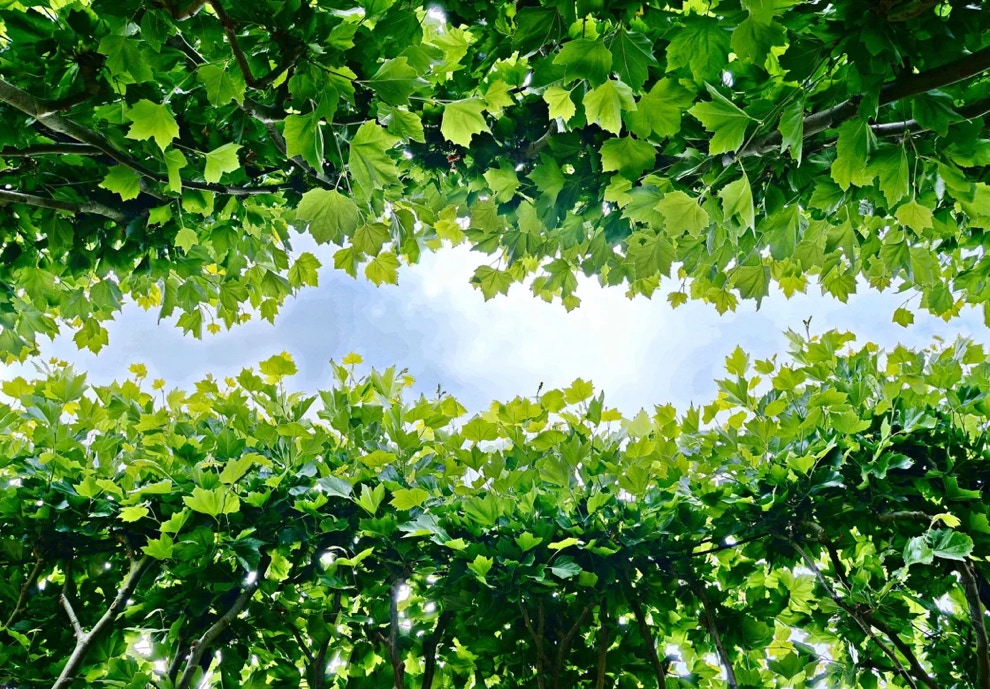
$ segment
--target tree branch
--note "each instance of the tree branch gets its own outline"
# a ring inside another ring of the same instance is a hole
[[[175,689],[188,689],[193,679],[194,672],[198,667],[203,656],[217,638],[248,604],[264,578],[265,572],[271,559],[269,554],[261,556],[254,580],[243,586],[241,593],[227,611],[210,626],[198,639],[193,641],[186,659],[184,668],[175,685]]]
[[[654,670],[658,685],[658,689],[666,689],[666,671],[660,660],[655,643],[639,599],[631,586],[627,581],[626,585],[628,601],[636,618],[641,637],[647,652],[648,659]]]
[[[131,218],[127,214],[100,203],[90,201],[77,203],[13,191],[0,189],[0,203],[12,203],[65,211],[76,214],[83,213],[101,215],[122,224],[128,222]]]
[[[51,131],[58,132],[80,143],[88,145],[107,155],[117,163],[130,168],[142,176],[163,183],[168,181],[167,175],[156,172],[134,158],[116,149],[107,139],[97,132],[56,114],[42,101],[0,78],[0,100],[35,119]],[[286,184],[260,187],[236,187],[182,180],[183,186],[192,189],[212,192],[235,196],[243,196],[272,193],[287,188]]]
[[[990,68],[990,46],[948,64],[917,74],[911,74],[887,83],[880,90],[878,106],[890,104],[903,99],[953,84],[982,73]],[[808,138],[827,129],[835,127],[854,116],[864,96],[855,96],[827,109],[804,117],[803,138]],[[737,154],[737,158],[764,154],[780,147],[783,138],[779,131],[775,131],[753,141]]]
[[[703,583],[699,582],[697,585],[697,594],[702,605],[706,620],[707,626],[726,674],[727,685],[732,689],[737,689],[738,685],[734,672],[731,660],[728,654],[719,632],[716,619],[709,600],[705,592]]]
[[[912,689],[917,689],[917,684],[896,654],[875,632],[872,627],[853,606],[846,602],[830,585],[812,558],[795,541],[787,541],[804,561],[806,566],[812,570],[818,582],[837,605],[846,612],[869,638],[874,641],[884,654],[891,660],[897,673],[901,675]]]
[[[102,152],[97,148],[87,144],[62,142],[50,144],[39,144],[19,149],[6,149],[0,150],[0,157],[13,158],[33,157],[43,155],[76,155],[91,156],[98,155]]]
[[[968,561],[961,561],[957,568],[960,574],[962,586],[967,603],[970,621],[973,628],[976,644],[977,666],[977,681],[975,685],[976,689],[990,689],[990,650],[988,650],[988,637],[985,622],[985,612],[981,603],[974,569]]]
[[[423,677],[421,684],[421,689],[432,689],[432,686],[437,662],[436,653],[439,642],[445,631],[446,627],[453,615],[451,611],[445,610],[439,615],[436,626],[433,632],[427,639],[423,647],[423,654],[425,663]]]
[[[603,598],[599,606],[599,610],[600,624],[599,622],[600,633],[596,674],[595,689],[605,689],[607,665],[607,653],[610,643],[607,626],[608,622],[608,613],[607,598]]]
[[[56,682],[52,685],[52,689],[67,689],[73,682],[78,671],[95,641],[112,624],[120,610],[131,596],[143,574],[151,562],[147,555],[138,560],[132,560],[130,569],[111,604],[89,632],[84,631],[74,613],[66,593],[63,593],[60,599],[69,616],[77,638],[76,645]]]
[[[538,689],[545,689],[543,674],[544,663],[549,661],[545,653],[543,632],[544,624],[542,601],[539,602],[539,630],[534,630],[528,613],[520,598],[519,605],[525,626],[531,637],[533,638],[536,649],[536,663],[537,683]]]
[[[24,606],[28,592],[37,580],[43,566],[44,562],[39,553],[36,558],[34,566],[31,572],[20,588],[19,595],[14,608],[5,622],[4,627],[10,627]]]
[[[567,653],[571,646],[575,637],[591,612],[594,607],[595,603],[590,603],[583,608],[578,618],[561,640],[558,646],[554,671],[554,679],[553,684],[555,689],[559,688],[559,683],[560,677],[563,671]]]
[[[250,87],[256,89],[263,89],[270,85],[276,78],[290,67],[294,60],[294,56],[285,55],[280,63],[265,76],[259,79],[255,78],[247,61],[246,56],[239,43],[236,24],[227,14],[219,0],[207,0],[220,22],[235,59],[246,83]]]
[[[398,599],[401,588],[405,583],[404,579],[398,578],[393,583],[389,590],[390,600],[390,622],[388,642],[388,649],[394,677],[393,684],[394,689],[404,689],[404,664],[400,653],[398,636],[399,628]]]

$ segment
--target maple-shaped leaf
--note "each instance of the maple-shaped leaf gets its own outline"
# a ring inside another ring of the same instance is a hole
[[[236,66],[228,64],[222,66],[213,64],[207,64],[200,67],[197,71],[197,78],[205,85],[207,97],[211,104],[218,107],[226,105],[232,101],[243,105],[246,87],[243,76]]]
[[[447,140],[465,147],[469,146],[473,136],[490,130],[482,114],[486,106],[484,101],[480,99],[466,99],[446,104],[444,108],[441,124],[441,132]]]
[[[153,138],[162,151],[179,135],[179,128],[174,117],[166,105],[154,103],[146,99],[141,99],[126,112],[125,116],[132,124],[125,137],[136,140],[145,140]]]
[[[204,179],[209,183],[214,183],[218,182],[223,174],[235,171],[240,168],[240,162],[237,155],[237,151],[241,148],[241,144],[227,143],[209,152],[204,154],[206,161],[204,175]]]
[[[608,80],[600,86],[589,91],[585,96],[583,101],[588,121],[599,125],[602,129],[616,134],[620,133],[622,125],[622,111],[635,111],[637,107],[630,87],[619,80]]]
[[[334,190],[314,189],[304,193],[296,210],[296,217],[307,224],[309,232],[318,243],[336,242],[345,236],[350,236],[357,228],[360,220],[357,206],[353,200]]]
[[[129,167],[122,165],[117,165],[110,170],[100,185],[102,187],[120,195],[121,199],[125,201],[136,198],[140,193],[140,182],[141,178],[139,174]]]
[[[324,141],[321,126],[321,120],[314,112],[306,115],[290,115],[285,118],[283,135],[285,139],[286,155],[290,158],[300,156],[311,166],[318,171],[323,171]]]
[[[384,128],[373,122],[366,122],[359,128],[350,142],[348,164],[348,169],[356,186],[365,198],[370,197],[374,191],[399,182],[396,165],[386,152],[398,143],[399,139],[386,132]]]
[[[428,82],[421,78],[406,56],[400,56],[384,62],[375,74],[366,83],[376,94],[380,98],[387,103],[394,106],[405,105],[409,104],[409,96],[418,89],[428,86]]]

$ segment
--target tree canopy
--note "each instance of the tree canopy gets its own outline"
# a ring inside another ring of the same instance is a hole
[[[525,3],[259,0],[121,0],[3,2],[0,95],[3,235],[0,260],[0,350],[14,359],[35,351],[37,334],[52,335],[63,323],[76,330],[77,344],[98,351],[106,341],[105,322],[130,298],[197,335],[258,315],[272,320],[287,294],[316,282],[317,256],[289,252],[289,225],[335,246],[334,266],[380,283],[396,281],[398,267],[447,242],[466,242],[485,255],[472,280],[489,298],[527,279],[536,295],[575,307],[578,272],[650,296],[665,276],[673,280],[672,305],[699,297],[724,312],[746,298],[760,301],[775,283],[788,296],[814,285],[843,301],[864,280],[876,288],[909,287],[930,312],[949,318],[967,303],[986,303],[990,266],[982,248],[990,210],[990,142],[984,129],[990,62],[990,14],[972,0],[891,0],[811,2],[792,0],[549,0]]]
[[[0,597],[9,616],[0,630],[0,679],[15,687],[108,686],[194,688],[205,678],[222,687],[540,687],[986,687],[990,683],[985,608],[990,602],[990,516],[986,502],[990,368],[984,347],[965,341],[923,351],[852,346],[852,336],[832,331],[809,340],[790,332],[793,350],[787,359],[752,361],[739,349],[729,357],[717,400],[679,415],[669,406],[625,419],[585,382],[502,403],[470,419],[451,396],[412,399],[409,374],[391,369],[360,376],[356,355],[335,366],[335,386],[314,396],[286,392],[284,382],[296,369],[286,354],[274,357],[228,381],[202,380],[193,391],[165,391],[138,364],[129,380],[98,387],[62,363],[38,379],[5,381],[0,410],[0,516]]]

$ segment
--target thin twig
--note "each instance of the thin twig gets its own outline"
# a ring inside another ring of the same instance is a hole
[[[88,144],[64,142],[49,144],[38,144],[18,149],[7,148],[0,150],[0,158],[16,158],[31,157],[43,155],[73,155],[92,156],[102,154],[99,149]]]
[[[423,678],[421,684],[421,689],[432,689],[432,686],[437,663],[436,651],[445,631],[446,627],[453,615],[450,610],[444,610],[439,616],[434,631],[427,638],[423,646],[424,668]]]
[[[523,619],[526,628],[534,642],[536,649],[536,672],[538,689],[544,689],[545,685],[543,675],[544,664],[549,661],[544,650],[543,624],[544,620],[543,616],[542,601],[539,602],[539,631],[534,629],[528,612],[520,599],[519,606]]]
[[[702,605],[706,620],[709,633],[716,647],[716,650],[726,674],[727,684],[732,689],[737,689],[738,685],[731,660],[719,632],[717,622],[710,602],[704,588],[704,584],[699,582],[697,585],[697,594]]]
[[[808,568],[812,570],[819,583],[834,602],[848,614],[861,629],[881,650],[891,661],[897,671],[913,689],[917,689],[917,684],[900,659],[887,643],[877,635],[871,626],[860,614],[855,607],[846,602],[830,585],[813,559],[795,541],[787,541],[803,560]]]
[[[555,665],[553,673],[554,677],[553,684],[555,689],[559,688],[560,677],[563,672],[567,653],[571,646],[575,637],[587,619],[589,615],[595,606],[595,603],[590,603],[583,608],[578,618],[561,640],[558,646]]]
[[[605,689],[607,665],[607,652],[611,642],[608,633],[608,613],[607,598],[603,598],[599,606],[599,642],[596,675],[595,689]]]
[[[40,555],[37,554],[34,567],[31,572],[20,588],[19,595],[14,608],[3,627],[10,627],[24,606],[29,590],[36,582],[43,566],[44,562]]]
[[[388,647],[390,659],[393,670],[393,689],[404,689],[404,663],[401,656],[398,633],[400,624],[398,610],[398,600],[401,589],[405,582],[404,578],[397,578],[389,589],[390,601],[390,622],[388,642]]]

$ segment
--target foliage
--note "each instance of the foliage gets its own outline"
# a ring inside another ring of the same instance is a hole
[[[852,336],[831,332],[807,340],[791,332],[791,358],[751,362],[739,349],[729,357],[717,400],[679,416],[666,405],[626,420],[580,379],[564,389],[498,404],[471,419],[451,396],[408,398],[409,375],[391,369],[358,376],[356,355],[335,366],[335,386],[312,397],[284,391],[295,365],[283,354],[222,383],[207,377],[192,391],[166,391],[138,365],[129,380],[100,387],[61,363],[37,380],[7,380],[0,412],[0,560],[3,564],[0,681],[21,688],[54,686],[191,687],[207,676],[223,687],[779,687],[985,687],[990,680],[986,634],[990,540],[987,504],[990,365],[981,346],[964,341],[923,351],[852,346]]]
[[[829,3],[788,0],[543,0],[529,3],[263,0],[113,0],[13,0],[2,4],[0,151],[3,228],[0,263],[0,348],[7,357],[25,357],[63,322],[76,329],[77,344],[99,351],[108,337],[101,325],[128,298],[177,318],[180,328],[196,335],[257,315],[272,320],[285,296],[316,281],[317,256],[288,253],[288,223],[336,246],[334,266],[380,283],[396,281],[399,266],[446,242],[465,242],[494,258],[474,275],[487,299],[526,279],[536,294],[574,308],[577,271],[649,296],[667,275],[682,286],[669,296],[674,305],[699,297],[725,312],[743,298],[760,301],[774,283],[790,296],[814,283],[843,302],[863,278],[876,289],[901,284],[921,295],[921,307],[949,319],[965,303],[987,302],[990,266],[983,249],[990,215],[990,143],[985,132],[990,13],[972,0],[839,0]]]

